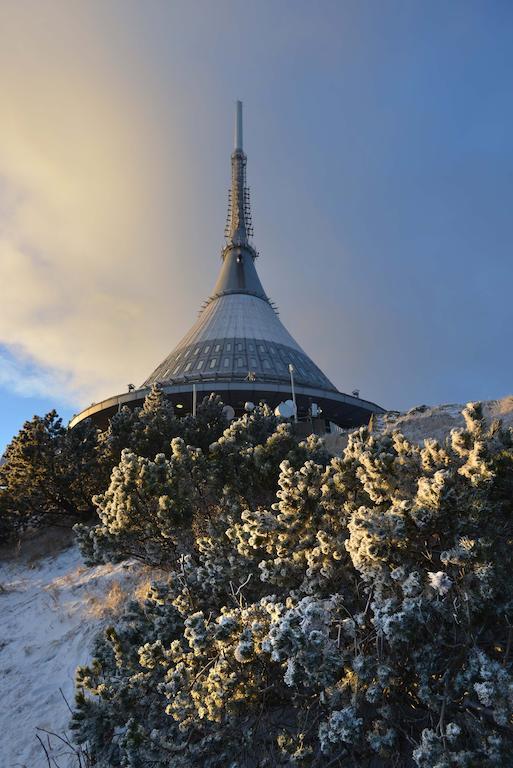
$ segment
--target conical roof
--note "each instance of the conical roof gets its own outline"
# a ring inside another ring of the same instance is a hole
[[[290,382],[289,365],[293,366],[295,379],[299,385],[336,392],[336,388],[303,350],[283,325],[262,286],[254,264],[258,254],[250,242],[252,231],[248,188],[246,184],[246,157],[242,148],[242,104],[237,102],[234,152],[231,157],[232,175],[225,246],[222,252],[222,266],[213,293],[202,310],[197,321],[173,350],[146,380],[142,386],[147,387],[154,383],[166,385],[213,380],[231,382],[244,380]]]

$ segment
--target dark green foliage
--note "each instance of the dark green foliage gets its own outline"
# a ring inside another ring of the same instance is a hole
[[[120,460],[123,449],[130,449],[142,457],[153,458],[159,453],[169,454],[171,440],[183,433],[183,419],[176,418],[172,406],[159,386],[153,385],[142,406],[133,410],[125,406],[110,419],[109,427],[101,436],[100,441],[105,460],[111,467],[116,465]]]
[[[183,430],[180,434],[183,438],[186,444],[198,447],[205,453],[207,453],[211,444],[221,436],[226,428],[227,424],[226,420],[223,414],[223,404],[219,396],[213,393],[204,398],[197,408],[196,417],[188,414],[183,420]]]
[[[149,463],[126,451],[99,506],[101,522],[91,535],[97,557],[118,557],[138,526],[158,532],[155,551],[171,568],[167,584],[155,587],[143,606],[131,605],[125,616],[98,640],[93,664],[79,671],[74,729],[80,743],[89,742],[96,768],[323,768],[504,768],[513,764],[513,584],[510,574],[513,551],[513,445],[511,432],[485,425],[478,405],[465,409],[466,429],[453,431],[443,445],[427,439],[423,448],[409,443],[401,434],[371,436],[365,428],[352,434],[343,456],[329,460],[317,439],[296,445],[289,431],[264,408],[232,424],[207,452],[194,452],[200,472],[182,471],[193,458],[180,439],[172,444],[180,459],[160,457]]]
[[[167,714],[151,704],[153,688],[164,681],[165,667],[158,663],[141,672],[139,647],[144,646],[154,659],[158,659],[159,649],[167,647],[183,633],[183,621],[179,613],[168,599],[169,589],[164,583],[152,586],[143,604],[133,601],[128,604],[124,622],[115,629],[111,626],[96,641],[94,650],[95,658],[91,666],[80,667],[77,671],[77,705],[72,724],[78,743],[87,742],[93,760],[101,756],[108,766],[120,766],[121,753],[126,745],[135,751],[139,745],[134,730],[134,724],[149,717],[153,722],[163,728],[168,724]],[[119,732],[119,712],[131,711],[131,720],[122,736],[123,748],[114,734]],[[93,688],[98,697],[97,704],[82,692]],[[150,766],[151,762],[134,762],[130,765]],[[136,675],[138,680],[137,689],[132,683],[132,675]],[[110,674],[113,667],[118,671],[114,677]],[[179,728],[175,727],[175,736],[179,738]]]
[[[217,396],[206,397],[199,405],[196,420],[189,416],[179,418],[175,416],[172,406],[159,386],[154,385],[141,408],[133,410],[125,407],[112,417],[108,429],[101,434],[89,420],[80,421],[71,431],[64,427],[55,410],[43,417],[36,416],[25,424],[6,450],[4,463],[0,468],[0,544],[17,538],[27,528],[58,523],[68,525],[91,517],[95,509],[92,498],[107,488],[112,469],[119,464],[123,450],[128,449],[139,457],[154,459],[159,453],[171,458],[173,438],[184,438],[187,445],[198,446],[208,452],[208,446],[221,435],[226,425],[222,412],[223,405]]]
[[[12,538],[29,526],[36,526],[87,518],[93,511],[92,496],[105,486],[109,473],[103,463],[97,450],[97,431],[89,420],[82,421],[74,430],[66,430],[56,412],[52,411],[43,417],[36,416],[26,423],[6,449],[3,464],[0,468],[0,512],[5,538]]]
[[[159,452],[153,460],[137,454],[135,450],[123,449],[118,467],[114,468],[108,489],[94,499],[101,522],[92,527],[80,523],[74,528],[86,562],[90,564],[135,557],[151,565],[172,566],[179,555],[185,551],[192,535],[199,535],[213,518],[224,514],[232,503],[237,509],[273,502],[282,460],[287,459],[292,466],[300,467],[307,458],[327,462],[328,456],[321,441],[314,437],[298,445],[289,424],[280,424],[267,406],[260,407],[230,425],[218,440],[210,445],[210,438],[218,432],[222,423],[222,405],[217,398],[211,397],[203,402],[195,419],[189,416],[177,424],[187,437],[207,447],[206,451],[188,444],[180,437],[172,438],[167,455]]]

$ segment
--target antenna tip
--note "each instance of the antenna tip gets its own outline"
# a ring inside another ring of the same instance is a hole
[[[238,100],[236,101],[235,122],[234,150],[243,150],[243,139],[242,116],[242,101]]]

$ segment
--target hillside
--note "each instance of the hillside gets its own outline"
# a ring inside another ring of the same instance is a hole
[[[143,577],[141,568],[133,564],[88,568],[84,566],[77,548],[69,546],[47,557],[33,559],[35,555],[25,555],[0,564],[0,607],[2,618],[0,642],[0,688],[2,692],[2,706],[0,710],[0,763],[3,768],[42,768],[49,763],[36,737],[38,727],[64,736],[68,726],[69,712],[65,699],[72,704],[74,675],[77,665],[88,661],[92,640],[102,622],[115,615],[128,592],[132,592]],[[61,768],[75,765],[67,746],[51,737],[49,755],[56,758]],[[44,732],[39,733],[48,750],[48,737]]]
[[[76,666],[89,660],[92,641],[99,627],[117,615],[130,594],[142,595],[149,578],[149,570],[134,563],[85,567],[75,545],[67,541],[56,542],[49,536],[41,535],[31,547],[0,562],[0,604],[3,620],[0,632],[0,683],[3,694],[3,705],[0,709],[0,752],[2,768],[44,768],[49,762],[37,738],[37,733],[43,739],[50,758],[55,757],[60,768],[73,768],[78,764],[69,747],[54,737],[48,741],[47,730],[65,737],[69,719],[67,702],[73,703],[73,683]],[[404,414],[389,414],[374,425],[377,432],[402,431],[409,440],[420,443],[426,437],[443,439],[453,428],[463,426],[462,405],[442,405],[434,407],[419,406]],[[513,426],[513,396],[483,404],[487,421],[500,418],[505,425]],[[340,446],[345,436],[338,436]]]
[[[451,429],[464,427],[464,420],[461,414],[464,405],[458,404],[447,404],[429,407],[422,405],[414,408],[404,414],[391,413],[384,417],[381,428],[385,433],[399,430],[410,440],[420,444],[426,437],[442,440],[448,435]],[[505,427],[513,426],[513,396],[508,396],[502,399],[483,402],[483,410],[486,421],[490,423],[495,419],[500,419]]]

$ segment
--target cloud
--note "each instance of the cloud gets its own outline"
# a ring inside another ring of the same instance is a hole
[[[159,191],[154,146],[163,143],[165,124],[148,124],[144,104],[138,103],[130,84],[130,69],[119,47],[101,26],[101,12],[89,15],[85,5],[74,4],[72,13],[59,3],[45,3],[44,13],[39,3],[5,4],[0,11],[0,233],[0,343],[10,351],[10,363],[2,358],[2,383],[27,392],[56,391],[79,404],[115,393],[129,381],[141,382],[162,356],[164,330],[155,329],[155,315],[164,309],[165,296],[161,286],[153,288],[144,280],[145,260],[142,255],[157,246],[150,233],[159,228],[152,213],[148,190]],[[15,360],[20,360],[20,371],[26,370],[23,358],[42,368],[40,380],[36,375],[17,377]]]
[[[0,386],[5,388],[23,397],[31,397],[36,396],[55,399],[57,393],[66,402],[72,403],[77,400],[70,383],[69,378],[65,373],[51,370],[45,370],[28,359],[20,351],[16,357],[0,350]],[[61,393],[65,393],[64,399]]]

